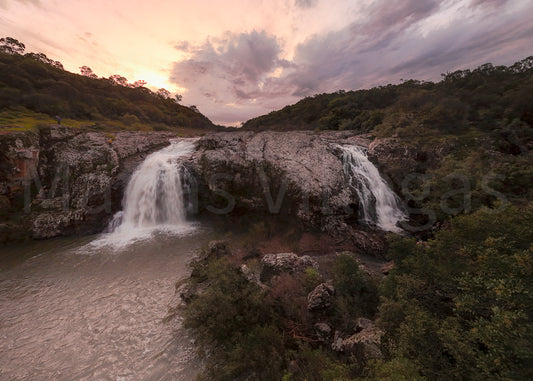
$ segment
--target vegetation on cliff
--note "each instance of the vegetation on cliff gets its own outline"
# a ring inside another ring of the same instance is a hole
[[[117,75],[106,78],[99,78],[83,69],[84,75],[75,74],[64,70],[60,62],[52,60],[41,53],[24,53],[24,45],[16,40],[3,39],[0,43],[0,108],[2,124],[14,124],[21,120],[12,113],[24,113],[29,125],[36,119],[43,123],[55,121],[57,116],[85,122],[88,126],[115,120],[115,128],[171,130],[181,127],[204,129],[211,129],[215,128],[211,121],[199,112],[197,108],[180,105],[177,98],[171,98],[169,92],[164,89],[154,92],[143,86],[145,82],[140,80],[131,85],[124,77]],[[49,119],[43,118],[42,114],[47,115]]]

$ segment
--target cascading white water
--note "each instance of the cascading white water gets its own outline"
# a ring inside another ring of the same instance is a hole
[[[354,190],[358,196],[360,209],[359,208],[361,222],[371,225],[375,225],[385,231],[398,232],[403,231],[398,227],[398,223],[407,219],[406,213],[402,209],[400,199],[383,179],[380,175],[378,170],[368,158],[364,148],[356,146],[339,146],[343,153],[343,167],[346,179],[350,188]]]
[[[123,211],[117,213],[109,225],[107,230],[112,234],[100,243],[105,244],[124,244],[131,240],[137,239],[156,230],[183,232],[190,230],[191,226],[186,222],[186,207],[184,197],[184,178],[187,174],[186,168],[180,165],[180,161],[193,153],[195,139],[185,139],[181,140],[171,141],[171,145],[148,156],[133,174],[127,186],[123,201]]]

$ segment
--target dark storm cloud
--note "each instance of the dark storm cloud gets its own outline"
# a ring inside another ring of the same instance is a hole
[[[524,57],[518,56],[525,46],[533,44],[533,25],[527,20],[514,20],[514,22],[506,22],[488,30],[480,30],[468,40],[461,44],[454,44],[450,42],[458,38],[465,33],[464,28],[459,28],[446,36],[432,41],[433,49],[429,49],[421,54],[391,68],[387,73],[393,76],[403,73],[407,73],[413,76],[421,72],[426,72],[430,69],[441,69],[441,73],[461,67],[467,68],[494,60],[505,60],[505,56],[513,57],[513,59],[525,58],[530,52],[523,52]]]

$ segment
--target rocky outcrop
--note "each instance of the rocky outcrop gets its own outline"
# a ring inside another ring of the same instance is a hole
[[[330,283],[322,283],[317,286],[314,290],[310,292],[307,298],[308,300],[308,307],[307,307],[309,311],[324,311],[329,309],[332,305],[333,296],[335,292],[334,286]]]
[[[357,214],[358,202],[354,190],[347,187],[342,159],[342,152],[338,145],[350,144],[368,147],[370,140],[349,132],[330,132],[318,133],[309,131],[271,132],[256,133],[244,131],[209,135],[200,140],[191,166],[197,177],[200,189],[200,209],[214,214],[241,213],[265,213],[294,216],[310,227],[318,228],[334,236],[351,238],[364,252],[381,253],[385,247],[382,233],[358,224]]]
[[[308,256],[299,256],[293,253],[281,253],[277,254],[268,254],[263,257],[261,261],[262,270],[260,276],[261,281],[265,282],[269,280],[274,276],[286,273],[304,272],[308,268],[313,268],[318,269],[318,264],[315,260]]]
[[[4,154],[0,167],[0,212],[8,222],[0,227],[0,240],[4,241],[25,236],[40,239],[49,238],[76,233],[89,233],[101,231],[112,214],[119,208],[124,188],[130,175],[146,154],[167,144],[174,134],[166,132],[120,132],[116,134],[86,131],[59,125],[54,125],[42,128],[37,132],[11,132],[0,135],[0,149]],[[13,237],[13,230],[24,233]]]
[[[384,332],[376,326],[373,321],[363,318],[359,318],[356,322],[356,332],[354,335],[344,338],[340,332],[335,332],[335,336],[332,345],[332,349],[335,351],[347,354],[356,354],[358,357],[368,359],[379,359],[384,358],[380,348],[381,343],[381,339],[384,334]]]
[[[384,138],[373,140],[368,147],[368,153],[370,157],[382,170],[383,174],[389,178],[391,183],[395,185],[396,189],[401,189],[403,182],[407,179],[409,175],[424,174],[430,168],[437,166],[444,156],[450,152],[454,143],[450,142],[445,142],[428,147],[418,147],[403,140],[398,138]]]

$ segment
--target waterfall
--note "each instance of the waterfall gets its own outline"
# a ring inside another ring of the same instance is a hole
[[[185,199],[188,172],[180,163],[184,157],[191,155],[194,150],[195,139],[171,140],[171,145],[148,156],[133,174],[127,186],[123,201],[123,210],[115,215],[108,227],[108,231],[115,235],[128,235],[135,237],[143,233],[150,233],[157,230],[170,230],[179,232],[187,230],[191,227],[186,221],[186,211],[187,207]]]
[[[362,222],[370,225],[374,225],[385,231],[398,232],[403,231],[398,227],[398,223],[407,219],[406,213],[402,209],[400,199],[392,190],[380,175],[378,170],[368,159],[365,148],[355,146],[339,146],[343,154],[343,169],[348,186],[356,193],[359,201],[359,217]]]

